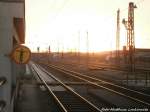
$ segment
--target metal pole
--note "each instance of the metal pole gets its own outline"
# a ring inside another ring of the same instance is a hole
[[[78,61],[80,65],[80,30],[78,33]]]
[[[146,73],[146,80],[145,78],[146,88],[148,85],[148,73]]]
[[[133,2],[131,2],[129,3],[128,14],[128,28],[127,32],[128,30],[127,41],[127,45],[129,53],[128,57],[129,61],[128,59],[129,63],[130,69],[131,72],[135,72],[135,56],[134,58],[135,52],[135,46],[134,31],[134,8],[136,8],[136,7]]]
[[[117,14],[117,25],[116,38],[116,64],[119,64],[120,62],[120,55],[119,51],[120,45],[120,9],[118,9]]]
[[[89,59],[89,41],[88,34],[88,30],[87,33],[87,38],[86,45],[87,49],[86,54],[87,56],[86,63],[88,69]]]

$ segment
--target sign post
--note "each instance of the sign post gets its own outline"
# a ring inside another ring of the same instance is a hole
[[[23,45],[18,45],[18,46],[14,48],[11,54],[11,58],[18,64],[25,64],[29,62],[31,56],[31,52],[29,48]]]

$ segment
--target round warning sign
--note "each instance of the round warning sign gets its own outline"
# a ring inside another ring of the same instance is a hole
[[[14,48],[11,54],[12,59],[18,64],[25,64],[29,62],[27,61],[29,61],[31,56],[31,52],[29,48],[27,47],[22,45],[18,45],[18,46]]]

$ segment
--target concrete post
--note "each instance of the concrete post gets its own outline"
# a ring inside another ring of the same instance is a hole
[[[15,17],[18,18],[24,18],[24,7],[23,0],[16,0],[14,3],[13,0],[0,0],[0,78],[3,77],[6,79],[6,83],[4,85],[0,86],[0,101],[4,101],[6,105],[5,106],[3,111],[6,112],[13,112],[13,102],[12,98],[13,90],[12,92],[13,86],[14,85],[15,87],[16,81],[16,75],[18,70],[16,64],[13,63],[10,58],[9,55],[11,52],[14,46],[13,40],[14,34],[14,25],[13,20]],[[14,43],[17,44],[18,42]],[[20,1],[22,2],[19,2]]]

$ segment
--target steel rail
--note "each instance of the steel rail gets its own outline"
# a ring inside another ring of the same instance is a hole
[[[63,82],[64,84],[69,85],[92,85],[86,82]],[[56,82],[47,82],[47,85],[53,85],[51,86],[60,85],[60,83]],[[38,82],[34,84],[38,85],[44,85],[44,83]],[[97,83],[99,83],[98,81]]]
[[[122,66],[118,66],[110,64],[101,63],[99,64],[95,62],[96,63],[90,62],[88,64],[88,68],[97,67],[94,69],[103,69],[103,70],[105,69],[108,70],[106,69],[113,70],[117,71],[115,70],[120,71],[126,72],[128,70],[122,70],[119,68],[123,68],[121,69],[125,68]],[[70,65],[75,65],[79,64],[78,62],[72,62],[70,63],[66,63]],[[81,65],[87,66],[84,64],[86,63],[80,63],[80,64]],[[64,62],[62,62],[62,64],[67,64]]]
[[[32,63],[31,65],[31,69],[35,71],[40,80],[42,81],[49,92],[53,97],[57,103],[58,103],[60,108],[61,108],[62,111],[67,112],[69,112],[67,110],[60,101],[51,89],[47,84],[46,81],[39,75],[41,74],[39,70],[36,65]]]
[[[142,92],[130,89],[123,86],[118,85],[113,83],[110,83],[110,82],[98,79],[97,78],[86,75],[85,75],[81,73],[69,70],[64,69],[65,66],[61,65],[63,66],[60,67],[68,72],[74,73],[82,76],[93,80],[96,81],[97,81],[97,83],[101,84],[105,84],[104,83],[108,85],[118,87],[118,88],[126,90],[132,92],[136,94],[142,95],[150,98],[150,95],[148,94],[146,94]],[[137,73],[143,73],[141,72],[134,72]],[[147,72],[142,72],[145,73],[149,73]],[[125,72],[128,73],[130,72]],[[104,63],[103,62],[103,64],[104,64]],[[99,83],[99,82],[100,82],[101,83]]]
[[[88,65],[89,69],[90,68],[94,67],[92,68],[96,69],[111,70],[120,71],[129,73],[127,72],[129,72],[127,68],[124,68],[128,66],[128,64],[123,65],[125,66],[121,65],[108,64],[102,63],[99,64],[95,62],[89,62]],[[148,72],[149,74],[150,70],[149,68],[144,68],[141,66],[136,66],[136,68],[135,69],[139,71],[135,72],[136,73],[147,73]],[[79,64],[76,62],[71,62],[73,63],[69,63],[67,64],[74,65]],[[85,67],[85,63],[83,63],[81,64],[80,62],[80,65],[84,65]],[[64,62],[63,64],[65,64]]]
[[[97,110],[96,111],[102,112],[100,109],[90,102],[83,97],[74,91],[73,89],[66,85],[64,83],[55,77],[43,68],[40,66],[37,67],[40,68],[42,71],[48,74],[50,77],[59,82],[64,88],[71,92],[71,93],[74,94],[76,97],[80,98],[81,101],[85,102],[86,104],[88,104],[89,106],[91,106],[91,109]],[[53,94],[57,97],[54,93]],[[57,98],[58,100],[60,100]],[[63,105],[62,103],[59,101]],[[66,111],[67,111],[67,108]],[[37,69],[38,70],[38,69]],[[44,79],[43,79],[44,80]],[[46,83],[46,82],[45,83]],[[48,85],[47,85],[48,86]],[[49,87],[48,87],[49,88]],[[64,107],[65,108],[65,107]]]
[[[125,97],[130,99],[141,103],[145,105],[150,106],[150,103],[146,102],[136,98],[132,97],[121,92],[119,92],[115,90],[109,88],[96,83],[88,80],[86,79],[84,79],[85,77],[93,80],[103,82],[107,84],[110,84],[111,86],[115,86],[119,88],[127,90],[131,92],[134,92],[141,95],[145,95],[145,96],[149,97],[149,95],[136,91],[130,89],[117,85],[104,81],[88,76],[84,75],[83,74],[68,70],[63,69],[65,68],[60,68],[56,66],[52,65],[46,65],[48,66],[56,69],[64,73],[77,78],[83,81],[89,82],[90,83],[96,86],[97,87],[103,88],[107,90],[117,94]],[[71,74],[73,73],[77,75],[75,75]],[[82,78],[83,76],[84,78]]]
[[[65,84],[60,80],[52,75],[52,74],[45,70],[46,69],[40,68],[51,77],[57,81],[66,89],[79,98],[87,104],[97,111],[102,112],[100,109],[86,99],[80,95],[71,88]]]
[[[102,80],[98,79],[97,78],[86,75],[85,75],[81,73],[70,70],[68,70],[64,68],[58,68],[64,70],[68,72],[73,73],[77,75],[79,75],[93,80],[99,82],[111,85],[111,86],[115,86],[121,89],[124,89],[129,91],[134,92],[137,94],[143,95],[147,97],[150,97],[150,95],[148,94],[143,93],[138,91],[132,90],[128,88],[122,86],[112,83]]]
[[[92,68],[93,67],[95,69],[99,69],[108,70],[119,71],[127,73],[129,73],[129,71],[127,67],[127,65],[123,66],[111,65],[109,65],[105,64],[107,65],[103,64],[103,65],[91,63],[90,67]],[[143,67],[136,66],[134,74],[139,73],[150,73],[150,69],[146,68],[141,68]],[[132,72],[131,71],[131,73],[132,73]]]
[[[150,95],[148,94],[143,93],[138,91],[132,90],[128,88],[122,86],[112,83],[102,80],[98,79],[94,77],[88,76],[74,71],[64,69],[65,71],[79,75],[93,80],[95,81],[104,83],[109,85],[118,87],[118,88],[127,90],[128,91],[133,92],[137,94],[144,95],[142,96],[150,97]],[[63,68],[62,67],[62,69],[63,69]]]
[[[108,82],[108,81],[101,80],[94,77],[93,77],[86,75],[85,75],[81,73],[70,70],[68,70],[63,67],[58,67],[58,69],[61,69],[71,73],[73,73],[77,75],[85,77],[91,79],[95,81],[97,81],[97,84],[99,81],[99,84],[103,83],[104,85],[104,83],[109,85],[118,87],[118,88],[127,90],[128,91],[136,93],[134,94],[138,94],[148,97],[150,97],[150,95],[148,94],[143,93],[138,91],[132,90],[130,89],[116,84]],[[50,65],[56,67],[58,66]]]

